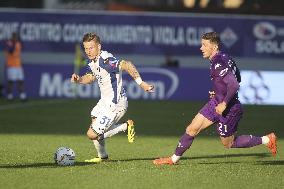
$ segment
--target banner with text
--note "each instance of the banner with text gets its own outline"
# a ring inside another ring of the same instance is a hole
[[[12,32],[19,32],[25,51],[56,52],[74,52],[75,44],[81,42],[83,34],[90,32],[96,32],[101,38],[103,44],[103,48],[114,53],[135,54],[148,54],[163,55],[167,54],[182,55],[193,55],[200,54],[200,38],[202,34],[213,30],[219,32],[223,45],[222,49],[235,56],[250,57],[284,57],[284,17],[258,17],[224,16],[181,14],[147,14],[143,15],[130,13],[124,14],[104,12],[79,14],[70,12],[62,13],[54,13],[41,11],[21,12],[6,11],[2,10],[0,13],[0,43],[4,44],[3,42],[9,38]]]
[[[179,100],[202,101],[207,101],[209,97],[208,91],[211,90],[211,83],[208,69],[176,68],[144,67],[139,67],[138,69],[144,80],[155,85],[155,93],[145,93],[130,76],[125,73],[123,77],[124,86],[127,92],[128,99],[159,100]],[[49,65],[37,65],[27,64],[25,66],[27,95],[31,98],[93,98],[97,99],[100,98],[100,91],[97,83],[86,85],[78,85],[70,83],[70,78],[73,71],[72,66],[64,65],[51,66]],[[284,72],[260,71],[241,71],[242,78],[241,87],[239,93],[239,97],[242,103],[249,104],[280,104],[284,105],[284,89],[279,82],[280,81],[284,80]]]

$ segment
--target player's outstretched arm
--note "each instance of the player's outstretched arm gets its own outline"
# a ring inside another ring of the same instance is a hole
[[[70,80],[72,83],[87,84],[89,84],[93,82],[94,80],[95,82],[95,77],[91,74],[86,74],[82,76],[76,75],[78,74],[73,73]]]
[[[150,84],[146,83],[148,82],[143,81],[139,73],[136,68],[132,63],[132,62],[124,60],[123,59],[120,63],[120,69],[121,69],[129,73],[129,74],[143,90],[147,92],[154,92],[154,86]]]

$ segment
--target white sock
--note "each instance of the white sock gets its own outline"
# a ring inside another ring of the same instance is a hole
[[[171,156],[172,161],[175,163],[178,161],[180,161],[178,160],[182,157],[180,156],[178,156],[174,154]]]
[[[115,135],[120,132],[128,130],[127,129],[127,123],[122,123],[124,124],[111,125],[113,126],[109,127],[107,131],[103,134],[103,138],[108,138],[113,136],[114,135]]]
[[[105,141],[103,140],[93,140],[93,142],[98,154],[98,158],[99,157],[103,158],[108,156],[108,155],[105,148]]]
[[[268,144],[269,142],[269,138],[266,136],[261,137],[262,139],[262,144]]]

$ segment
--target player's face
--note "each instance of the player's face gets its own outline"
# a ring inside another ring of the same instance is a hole
[[[216,44],[211,43],[209,40],[206,40],[202,39],[201,41],[201,45],[200,50],[202,51],[203,57],[203,58],[207,58],[210,59],[215,55],[217,47]]]
[[[89,59],[95,59],[98,55],[99,54],[101,49],[101,45],[97,43],[93,40],[88,42],[83,42],[83,44],[85,52]]]

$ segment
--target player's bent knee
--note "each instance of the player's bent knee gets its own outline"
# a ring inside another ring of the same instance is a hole
[[[231,142],[222,142],[222,143],[224,147],[224,148],[228,149],[231,148],[232,144]]]
[[[227,149],[232,147],[232,146],[234,142],[234,135],[227,137],[221,137],[221,142],[226,149],[227,147]]]
[[[89,129],[87,132],[87,135],[90,140],[96,140],[98,136],[96,135],[98,134],[94,133],[95,132],[91,130],[93,129]]]

